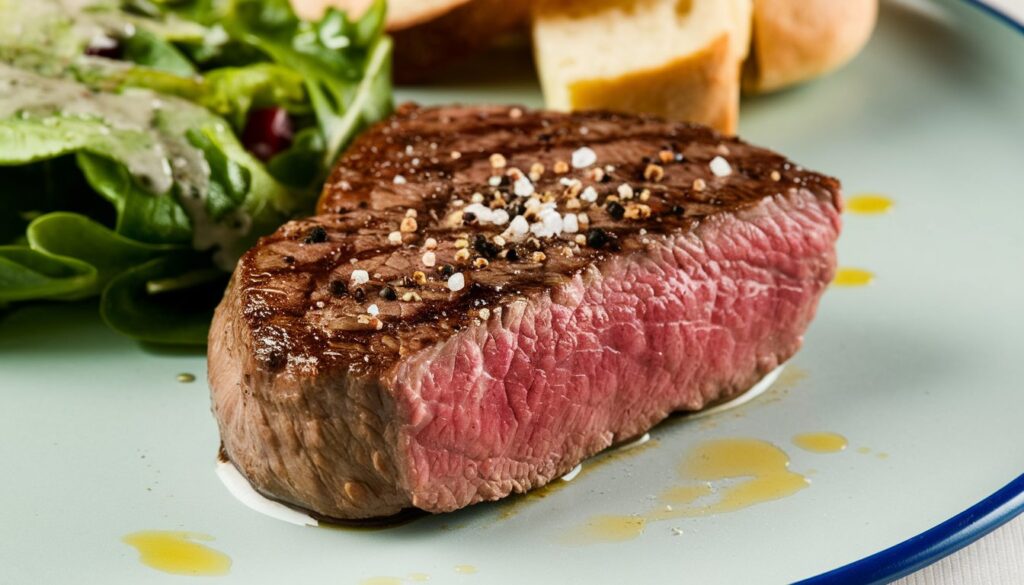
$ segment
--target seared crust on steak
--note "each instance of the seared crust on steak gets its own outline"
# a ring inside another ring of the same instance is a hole
[[[339,162],[320,199],[317,217],[288,223],[242,257],[210,334],[210,374],[215,410],[228,456],[259,490],[278,499],[341,519],[389,515],[409,506],[440,512],[541,485],[615,441],[644,431],[675,409],[696,409],[737,394],[794,352],[835,265],[833,245],[839,230],[839,182],[801,168],[779,155],[698,126],[604,113],[566,114],[497,107],[405,107],[361,136]],[[651,398],[618,383],[596,383],[594,365],[578,357],[601,354],[614,379],[628,380],[626,372],[651,370]],[[592,395],[583,411],[562,381],[576,379]],[[509,225],[525,212],[532,233],[519,235]],[[571,410],[580,423],[555,424]]]

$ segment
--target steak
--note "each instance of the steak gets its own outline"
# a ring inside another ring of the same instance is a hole
[[[782,156],[698,126],[606,113],[564,114],[505,107],[405,107],[358,138],[340,161],[323,191],[315,217],[287,223],[243,256],[216,314],[209,340],[209,372],[213,406],[227,456],[261,494],[333,519],[360,519],[392,515],[410,507],[438,513],[536,488],[565,474],[587,457],[643,433],[675,411],[694,411],[739,395],[797,351],[822,293],[834,275],[841,202],[838,181],[791,164]]]

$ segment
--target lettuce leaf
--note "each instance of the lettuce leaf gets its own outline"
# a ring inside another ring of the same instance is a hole
[[[344,13],[330,7],[322,19],[315,23],[303,21],[296,17],[287,0],[234,0],[222,24],[232,36],[262,51],[273,60],[302,74],[312,105],[324,134],[325,144],[325,167],[330,165],[355,134],[369,123],[387,115],[391,110],[390,77],[391,40],[381,34],[386,8],[384,0],[376,0],[358,21],[351,22]]]
[[[320,183],[341,150],[361,128],[391,112],[390,41],[383,34],[384,2],[378,1],[356,22],[332,9],[318,22],[301,22],[285,0],[0,0],[0,304],[32,300],[70,300],[99,295],[101,315],[112,328],[138,339],[168,343],[204,344],[210,316],[237,257],[259,237],[296,215],[311,211]],[[253,108],[284,108],[296,128],[291,147],[264,163],[249,154],[239,139]],[[90,55],[97,45],[114,45],[118,60]]]

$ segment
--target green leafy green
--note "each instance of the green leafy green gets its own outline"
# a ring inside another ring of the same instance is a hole
[[[343,12],[329,8],[321,21],[314,23],[303,21],[296,17],[287,0],[235,0],[224,21],[225,28],[233,36],[261,50],[276,62],[302,73],[315,112],[325,135],[325,157],[331,162],[353,136],[370,121],[381,118],[390,111],[390,95],[386,88],[390,78],[391,41],[381,35],[386,7],[384,0],[376,0],[358,22],[351,22]]]
[[[96,272],[97,287],[101,288],[113,277],[134,266],[174,251],[186,251],[187,247],[165,244],[149,244],[130,239],[80,214],[64,212],[54,212],[35,219],[27,229],[28,242],[33,250],[53,256],[78,260],[95,268]]]
[[[390,41],[383,34],[384,3],[378,1],[356,22],[332,9],[318,23],[298,20],[286,0],[0,0],[0,306],[31,300],[70,300],[99,295],[101,315],[112,328],[141,340],[184,344],[204,343],[211,314],[236,259],[258,238],[289,218],[312,210],[318,187],[339,152],[361,128],[391,112]],[[278,108],[286,112],[295,131],[290,146],[263,163],[248,152],[239,137],[247,130],[253,109]]]
[[[122,41],[123,51],[123,56],[126,60],[158,70],[164,71],[181,76],[190,76],[198,73],[195,67],[182,52],[169,42],[147,30],[139,30]]]
[[[37,299],[60,300],[72,300],[85,297],[95,293],[97,282],[97,269],[87,263],[70,258],[54,256],[25,246],[0,246],[0,302],[19,301]]]
[[[113,329],[140,340],[154,342],[180,344],[201,344],[205,342],[214,307],[221,297],[227,278],[225,273],[208,269],[197,269],[197,258],[187,255],[167,255],[136,266],[119,274],[104,290],[100,302],[100,311],[103,318]]]

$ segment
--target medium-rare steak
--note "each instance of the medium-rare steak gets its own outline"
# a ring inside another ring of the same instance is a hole
[[[676,410],[696,410],[737,395],[796,352],[822,292],[833,277],[841,207],[838,181],[795,166],[779,155],[697,126],[603,113],[563,114],[504,107],[407,107],[362,135],[339,162],[321,197],[318,216],[288,223],[242,257],[210,332],[209,359],[213,406],[227,456],[261,493],[332,518],[383,517],[411,507],[437,513],[535,488],[570,471],[577,463],[615,443],[641,434]]]

